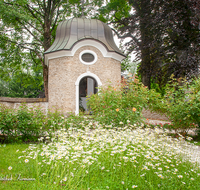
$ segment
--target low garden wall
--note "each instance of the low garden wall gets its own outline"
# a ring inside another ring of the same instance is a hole
[[[25,104],[29,107],[27,108],[39,107],[43,110],[45,114],[48,112],[48,99],[46,98],[14,98],[4,97],[0,97],[0,103],[5,105],[11,108],[16,109],[23,103],[27,103]],[[154,120],[159,120],[168,121],[169,119],[165,116],[155,112],[151,112],[151,111],[147,109],[148,110],[143,110],[142,115],[146,118]]]
[[[158,120],[169,121],[169,120],[165,115],[161,115],[161,114],[154,112],[149,111],[151,110],[145,109],[147,110],[143,110],[142,113],[144,117],[150,119],[154,120]]]
[[[48,99],[46,98],[14,98],[4,97],[0,97],[0,104],[6,105],[6,106],[11,108],[16,109],[23,103],[27,103],[26,104],[28,108],[40,107],[43,111],[46,114],[48,110]]]

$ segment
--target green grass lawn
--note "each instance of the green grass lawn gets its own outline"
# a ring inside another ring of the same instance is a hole
[[[26,144],[3,144],[5,145],[0,145],[0,153],[1,157],[0,162],[0,180],[1,178],[0,185],[0,189],[3,190],[9,190],[14,189],[18,190],[27,189],[31,189],[32,185],[36,182],[30,181],[21,181],[23,177],[24,178],[32,178],[34,174],[34,166],[32,165],[28,165],[20,161],[19,162],[18,156],[19,158],[22,154],[22,150],[23,151],[30,145]],[[11,179],[13,180],[9,181],[3,180],[3,178],[4,178]],[[12,169],[10,168],[8,167],[12,167]]]
[[[71,127],[67,130],[63,129],[55,133],[55,138],[49,139],[47,143],[33,144],[9,144],[0,146],[0,153],[1,157],[0,162],[0,189],[10,190],[11,189],[28,190],[39,189],[43,190],[48,189],[59,189],[84,190],[91,189],[100,190],[109,189],[116,190],[139,189],[144,190],[155,189],[172,190],[199,189],[200,185],[200,169],[186,154],[193,145],[181,139],[175,139],[166,135],[166,133],[157,128],[155,130],[138,128],[133,130],[129,128],[122,129],[106,129],[99,125],[90,123],[84,130]],[[94,127],[96,125],[95,129],[90,130],[90,126]],[[29,181],[34,178],[36,181]]]

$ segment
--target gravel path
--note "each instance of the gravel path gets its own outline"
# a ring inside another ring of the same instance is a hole
[[[190,161],[195,163],[196,161],[198,164],[200,168],[200,146],[199,146],[192,144],[190,145],[186,146],[188,147],[183,147],[183,149],[179,151],[182,153],[183,153],[187,158],[188,156]]]
[[[190,144],[188,144],[186,148],[185,145],[180,151],[180,152],[188,157],[189,157],[190,161],[193,162],[197,162],[199,165],[200,167],[200,146],[196,145],[192,143]],[[160,125],[160,124],[164,125],[165,124],[171,124],[171,122],[170,121],[156,120],[150,119],[148,119],[144,122],[155,125]],[[195,130],[190,130],[189,129],[188,134],[195,135]]]

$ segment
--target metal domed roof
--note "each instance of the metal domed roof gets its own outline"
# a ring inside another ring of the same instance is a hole
[[[110,53],[111,52],[115,52],[119,54],[124,56],[124,55],[119,49],[116,45],[114,41],[112,32],[111,28],[104,23],[96,19],[88,19],[84,17],[80,18],[74,18],[67,20],[63,21],[58,25],[56,33],[56,37],[54,42],[50,48],[44,53],[46,54],[62,50],[71,50],[76,43],[82,40],[87,39],[92,39],[98,41],[104,45]]]

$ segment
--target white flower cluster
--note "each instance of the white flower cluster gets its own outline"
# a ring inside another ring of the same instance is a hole
[[[74,177],[76,172],[78,172],[77,168],[85,169],[85,176],[90,174],[89,166],[94,165],[100,172],[112,172],[111,170],[116,171],[118,167],[126,166],[130,162],[138,173],[140,170],[140,177],[144,177],[150,170],[157,175],[159,179],[163,179],[176,176],[178,179],[182,179],[186,174],[180,172],[176,167],[184,162],[190,161],[196,163],[191,158],[188,153],[197,148],[195,146],[185,141],[185,142],[168,137],[163,129],[156,128],[155,130],[148,128],[139,128],[137,129],[125,128],[111,129],[113,128],[106,129],[100,124],[95,123],[92,125],[96,125],[94,129],[90,129],[87,125],[84,130],[71,127],[68,130],[64,129],[60,130],[55,133],[55,138],[52,138],[50,143],[44,144],[38,150],[38,145],[30,145],[29,149],[25,152],[29,152],[25,161],[27,164],[31,158],[41,160],[38,164],[41,168],[43,164],[51,165],[53,162],[55,167],[59,162],[63,165],[76,165],[72,171],[71,170],[68,176],[64,175],[62,181],[66,181],[70,177]],[[110,169],[105,163],[101,163],[102,157],[108,160],[113,160],[114,164]],[[133,180],[132,188],[137,188],[139,185],[135,185]],[[196,160],[200,160],[200,154],[196,155]],[[115,163],[114,160],[119,157],[120,162]],[[119,182],[124,185],[126,184],[124,180]],[[184,157],[183,161],[180,156]],[[195,180],[193,177],[191,180]],[[109,189],[109,186],[105,187]]]

